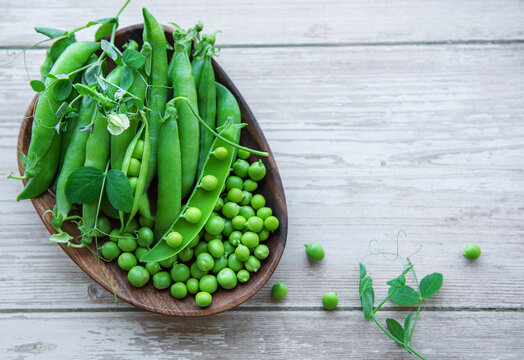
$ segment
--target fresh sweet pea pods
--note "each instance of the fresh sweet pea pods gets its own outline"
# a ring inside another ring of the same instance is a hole
[[[234,123],[241,123],[241,112],[237,101],[234,95],[226,87],[216,82],[216,94],[217,98],[216,113],[216,127],[218,128],[222,126],[229,119]],[[235,147],[235,156],[238,150]],[[239,138],[234,140],[237,142],[240,140]]]
[[[170,228],[162,237],[155,247],[142,257],[142,261],[147,262],[163,260],[177,254],[181,251],[197,236],[204,226],[213,211],[216,202],[220,195],[226,179],[229,173],[231,165],[233,161],[233,153],[234,145],[223,140],[222,138],[229,140],[231,142],[237,137],[236,133],[240,131],[242,125],[236,124],[229,122],[220,133],[221,138],[216,138],[212,146],[212,150],[209,154],[202,173],[207,176],[214,176],[217,180],[217,186],[213,189],[205,189],[199,185],[196,186],[187,203],[182,211]],[[177,231],[182,237],[182,244],[177,248],[173,248],[167,244],[166,240],[167,234],[172,231]],[[219,156],[220,159],[215,156],[215,150],[219,148],[226,149],[227,153],[225,157]]]
[[[152,48],[152,61],[150,81],[151,88],[149,93],[148,102],[148,106],[151,110],[148,114],[148,125],[150,148],[150,154],[147,178],[145,190],[147,190],[156,172],[157,160],[158,140],[161,123],[165,110],[167,99],[167,71],[168,67],[167,56],[167,43],[164,32],[164,29],[147,9],[143,8],[144,26],[144,39],[150,43]]]
[[[154,231],[156,239],[159,239],[170,227],[180,213],[182,201],[181,191],[182,183],[182,169],[176,107],[172,99],[166,106],[166,115],[160,133],[158,148],[158,188],[157,207],[155,227]]]
[[[193,53],[192,67],[196,89],[199,85],[205,59],[204,58],[205,53],[209,51],[214,51],[215,37],[216,32],[212,34],[206,34],[202,36],[202,41],[199,42],[196,48]]]
[[[67,47],[76,41],[74,35],[72,36],[67,36],[57,40],[53,44],[46,52],[46,57],[40,69],[40,72],[42,76],[42,81],[44,81],[46,76],[51,70],[54,64],[58,58],[64,51]]]
[[[211,60],[212,54],[209,50],[204,56],[204,63],[198,89],[198,104],[199,114],[210,128],[215,129],[216,119],[216,108],[217,104],[216,97],[216,92],[215,77]],[[201,125],[200,130],[200,138],[199,157],[197,173],[197,179],[199,178],[213,141],[213,134],[207,131]]]
[[[200,36],[200,32],[204,25],[200,22],[195,25],[195,27],[190,29],[186,33],[178,24],[171,23],[175,29],[173,36],[175,45],[178,42],[183,42],[185,51],[189,59],[190,58],[192,49],[193,43],[198,41]],[[174,53],[168,67],[168,84],[171,88],[173,85],[172,81],[174,74],[175,62],[175,58]]]

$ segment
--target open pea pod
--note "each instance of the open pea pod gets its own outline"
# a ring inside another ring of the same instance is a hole
[[[234,146],[230,143],[239,138],[237,134],[244,125],[227,122],[220,133],[221,137],[217,137],[212,144],[211,150],[204,165],[202,175],[204,176],[213,175],[218,181],[217,187],[210,191],[206,190],[198,184],[191,195],[186,205],[168,231],[164,234],[160,240],[149,252],[142,256],[141,261],[146,262],[154,262],[161,261],[177,254],[185,248],[202,229],[210,216],[219,197],[223,188],[233,162]],[[167,236],[171,231],[175,231],[181,234],[183,239],[182,244],[177,248],[173,248],[168,245],[165,240]],[[196,223],[190,223],[185,218],[185,210],[192,207],[198,208],[201,213],[201,219]],[[225,157],[219,156],[215,156],[215,150],[220,147],[224,148],[228,151]],[[228,142],[221,138],[229,140]]]

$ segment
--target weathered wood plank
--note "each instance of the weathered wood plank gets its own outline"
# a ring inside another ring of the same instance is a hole
[[[404,0],[393,3],[387,0],[359,1],[332,0],[326,1],[296,0],[279,1],[275,0],[234,2],[222,0],[211,3],[206,1],[178,2],[163,0],[144,4],[163,22],[174,21],[185,27],[191,26],[198,20],[202,20],[208,30],[222,29],[218,42],[223,45],[302,44],[333,44],[371,42],[399,42],[485,40],[510,39],[522,39],[524,35],[524,6],[522,2],[510,0],[498,1],[478,1],[472,0],[450,1],[428,1]],[[43,38],[33,31],[33,26],[44,26],[70,29],[95,19],[113,16],[122,2],[112,2],[110,6],[101,0],[85,1],[73,0],[67,1],[7,0],[0,3],[0,10],[3,16],[0,26],[0,46],[27,46]],[[120,18],[122,26],[142,22],[141,13],[142,2],[132,2]],[[94,32],[87,32],[86,38]]]
[[[333,312],[317,311],[234,311],[223,314],[199,319],[172,319],[139,312],[65,313],[52,313],[0,314],[0,345],[4,359],[32,359],[67,358],[81,350],[82,357],[101,359],[117,359],[197,358],[215,358],[244,359],[248,357],[261,357],[275,359],[406,359],[410,357],[374,325],[365,323],[359,311],[337,311]],[[520,359],[524,349],[521,324],[524,319],[523,312],[422,312],[411,345],[430,359]],[[406,313],[390,312],[382,315],[402,319]]]

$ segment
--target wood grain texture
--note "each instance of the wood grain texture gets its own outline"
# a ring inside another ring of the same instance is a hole
[[[232,311],[211,317],[187,319],[175,319],[135,312],[119,313],[54,313],[0,314],[0,347],[8,359],[47,359],[69,358],[73,355],[88,359],[109,359],[113,360],[173,358],[182,359],[239,359],[254,358],[287,359],[413,359],[381,332],[377,326],[365,322],[360,312],[336,311],[332,312],[290,311]],[[503,312],[442,312],[422,312],[412,343],[414,348],[431,359],[520,359],[524,349],[522,330],[523,313]],[[387,312],[382,315],[401,319],[407,315],[402,312]],[[482,342],[482,346],[473,345]]]
[[[140,7],[145,6],[164,23],[174,21],[185,27],[191,26],[199,20],[203,21],[207,31],[222,30],[217,43],[224,45],[315,44],[370,43],[395,42],[437,42],[483,40],[507,40],[524,39],[524,6],[522,2],[513,0],[492,0],[486,1],[464,0],[430,0],[426,1],[408,0],[392,1],[382,0],[330,0],[322,1],[300,0],[250,0],[239,3],[233,0],[177,2],[162,0],[149,1],[133,1],[121,16],[121,25],[126,26],[142,22]],[[84,1],[76,0],[63,1],[55,0],[42,1],[34,0],[5,0],[0,3],[0,10],[5,21],[0,21],[0,45],[5,46],[28,46],[44,37],[33,32],[33,26],[54,27],[70,29],[96,19],[113,16],[123,2],[105,2],[101,0]],[[86,31],[81,37],[87,39],[95,31]]]
[[[414,259],[421,275],[441,270],[446,275],[443,291],[427,305],[435,308],[503,308],[522,309],[524,264],[519,260],[524,250],[523,174],[520,163],[524,155],[524,105],[520,96],[524,91],[523,45],[473,46],[448,46],[344,47],[330,49],[328,58],[319,48],[269,49],[224,49],[219,60],[251,106],[270,144],[280,167],[289,207],[289,241],[282,260],[270,283],[244,306],[317,307],[324,291],[338,290],[343,306],[360,306],[356,291],[357,261],[366,253],[369,240],[378,239],[383,247],[393,251],[398,230],[405,230],[409,236],[401,244],[402,253],[408,254],[422,241],[424,248]],[[105,308],[111,304],[111,296],[95,285],[53,246],[46,241],[47,235],[30,203],[14,203],[13,199],[22,187],[18,182],[3,180],[1,198],[0,234],[11,241],[0,242],[0,250],[8,254],[10,272],[2,275],[0,306],[5,309]],[[16,62],[14,70],[0,69],[0,103],[6,111],[1,115],[0,171],[6,173],[16,168],[15,153],[16,137],[23,111],[32,95],[24,77],[22,62]],[[320,241],[329,255],[323,263],[311,267],[304,255],[303,242]],[[370,268],[377,280],[378,292],[385,292],[385,282],[398,270],[395,265],[374,260]],[[288,298],[281,304],[270,299],[270,284],[283,279],[289,286]],[[479,243],[484,255],[474,264],[461,257],[462,247],[469,242]],[[44,51],[36,50],[26,56],[30,73],[35,74]],[[26,271],[28,261],[38,270]],[[40,289],[38,298],[32,296],[34,288]]]

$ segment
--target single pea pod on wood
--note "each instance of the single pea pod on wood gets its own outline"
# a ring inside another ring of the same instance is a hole
[[[166,232],[179,215],[181,209],[182,203],[181,189],[182,185],[182,169],[180,147],[176,108],[173,99],[166,105],[166,115],[160,133],[158,148],[158,186],[157,207],[154,232],[155,238],[158,239]]]
[[[203,175],[207,175],[214,176],[217,180],[217,186],[212,190],[206,190],[197,184],[187,203],[181,213],[156,245],[140,259],[145,262],[161,261],[177,254],[185,248],[202,229],[213,211],[214,207],[224,185],[233,161],[233,152],[234,146],[220,138],[216,138],[212,146],[212,150],[209,154],[203,170]],[[220,133],[221,137],[232,142],[237,136],[237,132],[240,132],[242,125],[228,122]],[[172,231],[179,232],[182,236],[183,240],[181,245],[176,249],[169,246],[166,241],[167,234]],[[193,207],[199,209],[201,213],[200,220],[196,223],[191,223],[186,220],[184,215],[186,210]],[[214,155],[214,150],[220,147],[227,149],[227,157],[219,159]]]

